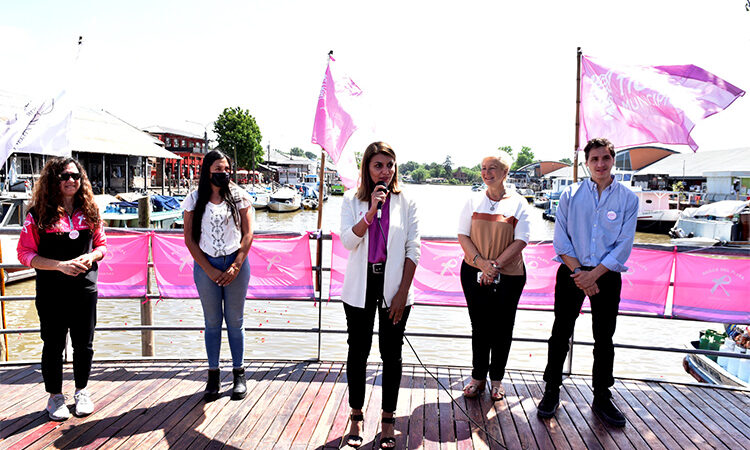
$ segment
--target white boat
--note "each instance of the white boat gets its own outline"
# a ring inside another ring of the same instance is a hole
[[[639,206],[637,220],[637,230],[649,232],[665,232],[672,228],[682,213],[678,208],[670,209],[672,204],[669,198],[676,193],[669,191],[646,191],[632,189],[639,201]]]
[[[270,193],[265,189],[261,187],[255,187],[249,188],[247,190],[253,201],[252,207],[257,210],[267,208],[270,201]]]
[[[685,209],[670,232],[675,244],[679,243],[686,238],[698,238],[723,242],[735,242],[750,241],[750,236],[743,234],[743,229],[739,218],[750,207],[750,201],[726,200],[701,206],[697,208],[689,208]]]
[[[296,190],[284,187],[277,190],[277,191],[270,195],[270,200],[268,203],[268,208],[273,211],[278,212],[290,212],[299,210],[301,207],[301,196]]]
[[[710,384],[745,388],[750,390],[750,383],[739,378],[728,371],[707,356],[698,354],[688,354],[683,361],[683,368],[698,381]],[[699,349],[699,341],[692,341],[687,348],[695,349]]]

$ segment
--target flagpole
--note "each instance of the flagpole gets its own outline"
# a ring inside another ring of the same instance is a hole
[[[577,75],[576,98],[575,130],[574,145],[574,153],[573,174],[574,182],[578,182],[578,151],[580,142],[579,138],[580,128],[580,116],[581,94],[581,55],[582,57],[581,47],[577,47]]]
[[[322,225],[323,207],[324,199],[323,195],[324,187],[325,159],[325,150],[321,145],[321,159],[319,179],[318,211],[317,230],[322,233]],[[322,267],[322,238],[318,238],[317,243],[316,260],[316,264],[319,268]],[[316,289],[320,290],[322,295],[322,270],[318,270],[316,277]],[[326,60],[329,64],[333,54],[333,50],[330,50],[327,55]]]

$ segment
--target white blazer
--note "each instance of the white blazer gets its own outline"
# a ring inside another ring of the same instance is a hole
[[[384,296],[386,305],[390,307],[391,302],[398,290],[402,279],[405,259],[409,258],[417,265],[420,255],[420,241],[415,203],[407,199],[403,193],[391,194],[389,209],[389,228],[387,241],[387,257],[384,276]],[[341,212],[341,242],[350,251],[342,291],[342,300],[351,306],[364,308],[366,291],[369,244],[369,228],[361,238],[352,231],[352,227],[360,221],[369,208],[368,202],[356,199],[356,189],[346,191]],[[413,293],[410,285],[407,300],[407,305],[413,304]]]

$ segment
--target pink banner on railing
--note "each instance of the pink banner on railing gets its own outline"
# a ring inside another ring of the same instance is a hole
[[[653,313],[659,315],[663,315],[665,310],[674,254],[670,252],[640,249],[633,249],[629,258],[626,263],[629,270],[622,274],[622,289],[619,310],[624,311]]]
[[[159,293],[163,298],[198,298],[198,294],[193,277],[193,269],[194,261],[186,246],[182,235],[169,235],[155,234],[152,239],[152,248],[155,276]]]
[[[148,251],[149,233],[144,233],[120,235],[114,234],[107,236],[107,253],[104,259],[98,263],[98,294],[100,298],[125,298],[144,297],[147,292],[148,270]]]
[[[675,264],[675,283],[673,305],[673,316],[680,318],[686,318],[717,322],[740,323],[750,323],[750,259],[721,259],[689,254],[677,254]]]
[[[415,275],[413,283],[414,291],[414,298],[416,303],[424,304],[458,306],[465,306],[466,303],[460,280],[460,270],[464,254],[459,244],[454,242],[421,241],[421,256]]]
[[[248,292],[248,298],[295,298],[314,299],[310,244],[309,237],[305,235],[300,237],[290,238],[270,238],[254,239],[250,252],[250,265],[251,269],[250,288]]]
[[[523,256],[527,274],[526,284],[523,290],[519,305],[538,307],[546,307],[540,309],[548,309],[554,305],[554,291],[557,271],[560,264],[552,260],[555,254],[552,244],[546,244],[538,245],[530,244],[523,249]]]
[[[329,292],[329,300],[332,298],[339,298],[341,297],[344,278],[349,252],[343,245],[338,234],[331,232],[332,242],[331,274]]]
[[[308,236],[291,238],[255,238],[248,255],[251,273],[247,297],[259,299],[274,298],[296,298],[313,299],[312,268]],[[154,235],[152,247],[154,264],[157,285],[161,296],[165,298],[198,298],[193,277],[193,259],[184,243],[184,236],[164,235]]]

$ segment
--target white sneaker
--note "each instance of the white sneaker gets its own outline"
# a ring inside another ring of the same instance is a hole
[[[56,421],[62,421],[67,420],[70,416],[70,412],[65,402],[66,400],[64,394],[58,394],[49,398],[46,410],[50,419]]]
[[[76,416],[84,416],[88,415],[92,413],[94,409],[94,405],[87,390],[83,389],[75,393],[74,397],[75,401],[75,412]]]

